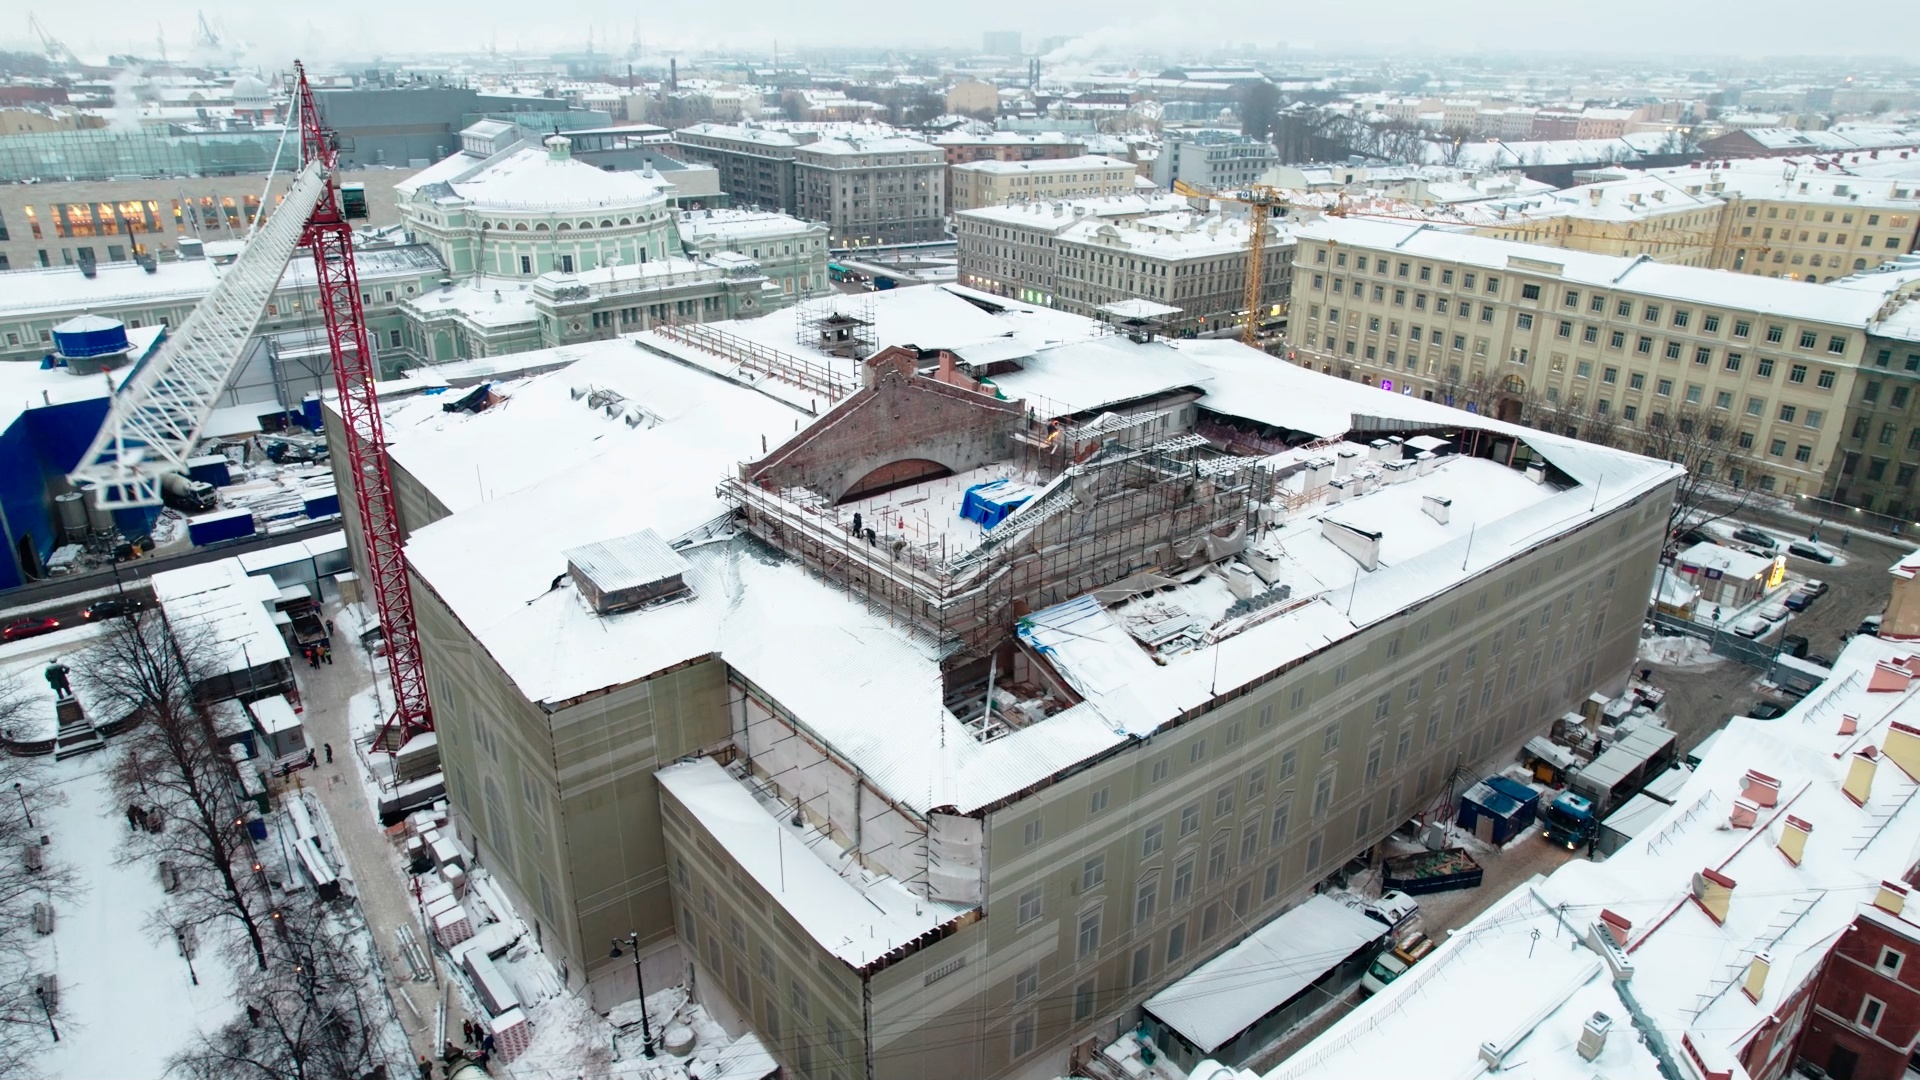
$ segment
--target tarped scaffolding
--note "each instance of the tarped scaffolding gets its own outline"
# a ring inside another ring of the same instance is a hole
[[[1003,478],[967,487],[960,511],[962,517],[976,522],[986,529],[992,529],[1015,510],[1033,498],[1037,491],[1034,486]]]
[[[1175,1061],[1188,1069],[1207,1056],[1226,1064],[1237,1064],[1280,1032],[1345,991],[1372,959],[1372,949],[1387,932],[1387,926],[1326,896],[1316,895],[1255,931],[1252,935],[1147,1000],[1144,1005],[1160,1046]]]

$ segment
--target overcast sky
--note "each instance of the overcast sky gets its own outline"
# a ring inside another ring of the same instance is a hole
[[[1020,30],[1031,44],[1051,35],[1081,38],[1072,52],[1091,55],[1274,45],[1279,42],[1322,50],[1525,51],[1577,53],[1920,56],[1920,21],[1900,2],[1850,19],[1825,18],[1818,7],[1785,0],[1745,0],[1732,6],[1693,0],[1551,0],[1546,4],[1488,0],[1374,0],[1364,5],[1325,3],[1276,5],[1267,0],[1219,0],[1204,4],[1170,4],[1162,0],[1051,0],[1015,5],[969,5],[923,0],[855,3],[848,0],[753,0],[644,6],[610,0],[496,0],[403,4],[385,0],[325,0],[308,7],[223,0],[88,0],[58,4],[28,2],[41,22],[87,59],[125,50],[154,54],[163,25],[169,55],[180,56],[190,46],[199,9],[228,37],[255,45],[263,62],[301,52],[311,58],[479,49],[496,40],[502,49],[584,47],[591,26],[596,45],[624,51],[638,27],[649,51],[716,48],[765,55],[775,47],[840,44],[977,48],[983,30]],[[24,4],[0,26],[0,40],[27,43]],[[993,18],[988,11],[1020,12],[1024,19]]]

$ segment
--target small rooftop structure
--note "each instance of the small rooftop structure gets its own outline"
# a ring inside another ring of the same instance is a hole
[[[571,548],[564,553],[571,578],[597,613],[610,615],[687,592],[685,577],[690,565],[652,529],[644,529],[634,534]]]

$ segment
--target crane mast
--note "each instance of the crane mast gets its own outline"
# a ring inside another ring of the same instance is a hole
[[[386,645],[395,709],[376,741],[377,748],[395,752],[410,738],[433,730],[425,672],[374,385],[376,376],[353,255],[352,230],[340,206],[335,176],[338,150],[332,133],[323,127],[304,68],[296,62],[296,102],[303,165],[277,209],[255,233],[209,293],[162,347],[132,370],[112,398],[102,428],[70,476],[76,485],[91,488],[103,507],[159,505],[162,476],[183,469],[217,400],[234,373],[296,246],[311,251],[339,403],[367,567]]]
[[[402,545],[403,541],[385,450],[383,425],[375,394],[375,359],[369,344],[352,249],[352,229],[341,210],[336,186],[331,181],[305,221],[300,243],[313,253],[320,306],[323,312],[366,559],[384,637],[395,710],[375,742],[378,748],[396,752],[409,738],[433,730],[422,652]],[[338,159],[333,134],[323,127],[304,68],[296,63],[296,101],[304,163],[319,163],[330,176]]]

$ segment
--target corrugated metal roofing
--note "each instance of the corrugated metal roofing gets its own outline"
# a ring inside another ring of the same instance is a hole
[[[568,564],[589,579],[603,592],[614,592],[646,585],[668,578],[685,574],[689,568],[688,562],[651,528],[638,532],[569,549],[563,552]]]
[[[1208,1054],[1281,1005],[1357,951],[1382,938],[1388,929],[1382,924],[1325,896],[1317,895],[1256,930],[1251,936],[1147,1000],[1145,1008],[1204,1053]]]

